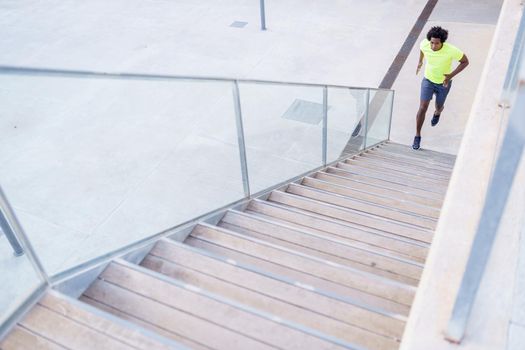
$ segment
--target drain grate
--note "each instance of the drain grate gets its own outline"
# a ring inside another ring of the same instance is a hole
[[[249,22],[235,21],[229,26],[231,27],[240,28],[244,28],[248,23]]]
[[[323,104],[318,103],[299,99],[295,99],[294,101],[287,110],[282,116],[282,118],[287,119],[294,120],[314,125],[318,124],[322,121],[323,117]],[[328,109],[330,108],[328,105]]]

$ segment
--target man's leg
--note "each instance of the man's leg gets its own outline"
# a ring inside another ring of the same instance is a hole
[[[433,115],[433,117],[431,121],[431,126],[434,126],[438,124],[440,118],[441,112],[442,112],[444,108],[444,104],[450,90],[452,84],[451,80],[446,88],[442,86],[438,87],[436,93],[435,111]]]
[[[416,150],[420,148],[421,136],[421,129],[423,125],[425,119],[425,115],[427,111],[429,104],[434,92],[434,87],[432,83],[428,79],[424,78],[421,83],[420,104],[418,111],[416,115],[416,135],[413,142],[412,148]]]
[[[431,100],[420,100],[420,104],[416,117],[416,135],[413,142],[412,149],[416,150],[420,148],[421,138],[421,129],[425,119],[425,115],[427,111],[430,101]]]
[[[425,120],[425,116],[429,106],[430,100],[420,100],[420,105],[418,111],[416,115],[416,136],[421,136],[421,130]]]
[[[444,105],[439,106],[437,102],[437,100],[435,104],[435,108],[434,115],[435,115],[439,116],[443,110],[444,109]]]

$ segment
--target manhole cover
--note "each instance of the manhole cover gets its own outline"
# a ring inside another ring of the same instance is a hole
[[[248,22],[236,21],[234,21],[230,26],[230,27],[243,28],[248,24]]]
[[[323,104],[313,102],[299,99],[295,99],[294,101],[283,115],[282,118],[287,119],[294,120],[310,124],[317,125],[322,121],[323,117]]]

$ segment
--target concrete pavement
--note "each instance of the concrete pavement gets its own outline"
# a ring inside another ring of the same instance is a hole
[[[230,85],[226,84],[136,82],[0,76],[0,151],[0,181],[48,272],[55,273],[243,197]],[[426,1],[421,0],[399,1],[266,1],[268,31],[259,31],[259,5],[252,1],[137,1],[92,2],[24,0],[0,2],[0,65],[164,74],[203,75],[375,87],[379,84]],[[295,100],[322,102],[322,89],[287,88],[271,89],[259,86],[240,87],[244,100],[249,166],[258,190],[319,165],[320,125],[286,121],[280,117]],[[423,147],[455,153],[491,36],[499,1],[479,2],[477,15],[470,1],[438,4],[433,21],[451,29],[451,40],[470,54],[472,65],[455,83],[446,111],[458,121],[452,124],[445,117],[432,138],[424,136]],[[417,106],[419,77],[413,77],[414,57],[410,57],[395,84],[396,94],[392,140],[407,144],[411,142],[411,127]],[[334,124],[331,129],[335,155],[357,121],[358,97],[333,91],[337,98],[330,101]],[[19,280],[10,260],[0,263],[7,280]],[[243,29],[230,26],[235,20],[249,22]],[[6,245],[5,238],[0,236],[0,244]]]

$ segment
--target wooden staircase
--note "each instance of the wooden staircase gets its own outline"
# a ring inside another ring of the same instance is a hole
[[[204,222],[197,224],[183,242],[167,239],[160,239],[138,265],[121,259],[113,260],[77,300],[53,290],[48,292],[18,323],[0,344],[1,349],[298,349],[398,349],[430,245],[454,163],[455,157],[426,150],[414,151],[408,147],[388,142],[272,192],[264,199],[253,199],[241,210],[229,209],[215,226]]]

